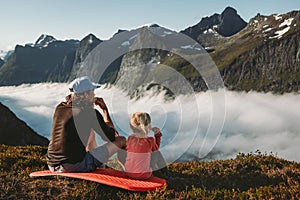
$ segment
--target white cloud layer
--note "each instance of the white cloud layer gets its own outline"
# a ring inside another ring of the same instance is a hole
[[[212,112],[213,107],[211,98],[213,94],[208,92],[204,93],[200,93],[193,96],[178,96],[174,102],[164,102],[162,95],[153,97],[146,97],[135,101],[128,98],[125,93],[114,87],[97,89],[95,94],[104,98],[110,110],[111,115],[119,131],[126,136],[130,135],[129,120],[130,113],[141,111],[150,112],[152,119],[152,125],[160,127],[163,133],[162,145],[161,149],[164,155],[169,161],[173,161],[180,157],[183,153],[186,153],[184,159],[202,158],[208,154],[209,158],[216,159],[221,159],[232,158],[239,152],[254,152],[259,149],[262,152],[268,153],[272,152],[280,157],[290,160],[300,161],[300,154],[298,153],[300,149],[300,95],[292,94],[277,95],[252,92],[248,93],[238,92],[225,92],[226,101],[215,101],[216,103],[224,105],[226,114],[224,124],[219,136],[218,129],[209,125],[213,124],[210,119],[218,119],[223,125],[222,116],[222,110],[218,111]],[[53,115],[55,107],[68,93],[68,85],[64,83],[45,83],[41,84],[37,84],[6,87],[0,87],[0,102],[9,107],[17,116],[23,120],[37,132],[49,138],[50,136]],[[211,114],[221,115],[217,118]],[[207,136],[207,130],[211,130]]]

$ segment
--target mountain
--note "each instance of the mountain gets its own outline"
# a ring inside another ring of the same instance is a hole
[[[63,62],[61,65],[57,65],[54,71],[52,72],[47,81],[60,81],[58,82],[65,81],[72,81],[75,77],[76,79],[78,69],[80,68],[88,54],[97,46],[102,42],[102,41],[92,34],[89,34],[81,40],[78,44],[74,53],[70,54],[64,58]]]
[[[64,82],[72,80],[76,75],[78,69],[88,54],[102,41],[92,34],[88,35],[80,41],[76,40],[66,40],[64,41],[58,40],[51,36],[43,34],[37,40],[34,44],[27,44],[24,46],[17,45],[15,49],[11,54],[3,65],[0,70],[0,85],[18,85],[24,83],[53,82]]]
[[[8,58],[13,52],[13,50],[6,51],[0,50],[0,60],[3,60],[5,62]]]
[[[24,83],[35,83],[49,81],[66,81],[65,77],[53,79],[49,79],[50,75],[56,74],[57,70],[60,66],[64,66],[61,68],[71,69],[73,62],[72,56],[75,52],[78,44],[78,40],[69,40],[63,41],[57,40],[51,36],[43,35],[33,44],[28,44],[24,46],[17,45],[13,53],[9,57],[5,63],[0,70],[0,85],[16,85]]]
[[[193,40],[188,37],[184,38],[179,33],[167,29],[156,24],[149,26],[145,26],[136,30],[125,33],[128,34],[132,32],[133,37],[127,41],[122,43],[125,44],[130,45],[130,51],[124,55],[116,78],[115,85],[126,90],[131,97],[135,98],[139,98],[147,93],[156,93],[159,91],[165,91],[168,100],[170,96],[172,100],[174,94],[185,94],[190,93],[191,89],[186,87],[188,85],[192,83],[191,79],[192,77],[188,74],[184,74],[182,69],[181,63],[174,62],[170,62],[175,56],[167,50],[172,50],[172,52],[193,51],[193,50],[198,52],[202,50],[190,45]],[[207,89],[204,82],[201,77],[198,78],[199,85],[204,86],[202,89]],[[157,87],[159,83],[163,87]],[[174,91],[170,91],[169,87]]]
[[[0,131],[1,129],[0,136],[0,144],[12,145],[16,146],[21,145],[36,145],[47,146],[49,141],[45,138],[44,137],[39,135],[34,131],[23,121],[17,118],[15,114],[12,112],[5,106],[1,103],[0,104]]]
[[[102,42],[102,41],[92,34],[89,34],[80,41],[78,46],[76,50],[74,59],[73,64],[70,75],[68,78],[69,81],[72,81],[76,76],[76,74],[77,72],[84,60],[91,51],[98,45]]]
[[[4,60],[8,52],[6,51],[0,50],[0,69],[1,67],[5,62]]]
[[[291,92],[295,92],[300,91],[300,26],[300,11],[294,11],[284,14],[275,14],[268,16],[263,16],[259,14],[250,20],[247,26],[240,32],[222,41],[222,44],[217,45],[215,50],[211,55],[219,68],[224,81],[227,88],[234,90],[243,90],[247,91],[252,90],[268,92],[271,91],[276,93]]]
[[[53,42],[57,41],[54,37],[49,35],[43,34],[42,34],[35,43],[34,46],[35,47],[41,48],[45,48],[48,47],[49,44]]]
[[[173,75],[170,71],[176,71],[186,80],[195,91],[202,91],[207,89],[207,84],[195,68],[192,63],[179,56],[180,52],[190,50],[191,52],[198,51],[203,54],[203,47],[207,51],[217,66],[226,87],[231,90],[242,90],[247,91],[251,90],[280,93],[299,91],[300,83],[299,60],[300,56],[299,47],[299,11],[293,11],[288,13],[265,16],[258,14],[247,23],[240,17],[235,9],[228,7],[222,13],[202,18],[198,24],[187,28],[179,33],[164,28],[156,24],[132,30],[119,30],[109,40],[103,41],[90,34],[80,41],[74,40],[60,41],[51,36],[43,35],[33,44],[22,46],[16,46],[15,50],[8,58],[0,69],[0,85],[14,85],[24,83],[30,83],[50,81],[56,81],[63,82],[72,80],[77,75],[78,71],[98,76],[95,72],[100,69],[89,70],[85,65],[93,65],[92,60],[85,63],[91,52],[102,54],[105,59],[98,57],[96,67],[106,67],[107,63],[101,66],[100,62],[106,62],[117,52],[123,53],[113,60],[100,78],[101,83],[113,83],[135,95],[135,90],[142,91],[146,88],[156,87],[152,80],[141,73],[150,72],[151,77],[156,77],[156,83],[171,84],[175,89],[175,82],[180,79],[176,74],[167,81],[165,74]],[[170,66],[169,71],[158,71],[153,69],[165,69],[164,66]],[[189,36],[190,40],[182,41],[182,35]],[[171,53],[163,49],[173,49]],[[134,47],[148,47],[136,49]],[[212,77],[211,82],[217,79]]]
[[[215,14],[209,17],[203,17],[199,23],[191,27],[189,27],[182,31],[181,32],[189,36],[200,43],[202,45],[206,47],[214,46],[217,42],[219,40],[224,37],[228,37],[233,35],[237,33],[243,29],[247,24],[237,13],[235,9],[231,7],[227,7],[221,14]]]
[[[4,60],[4,59],[6,56],[8,52],[6,51],[0,50],[0,59],[3,60]]]
[[[128,30],[119,29],[118,30],[113,36],[114,36],[125,31],[126,31]]]
[[[123,57],[121,62],[120,69],[118,72],[116,80],[114,84],[126,90],[129,94],[133,94],[138,87],[144,84],[145,86],[151,82],[151,79],[147,79],[148,77],[152,78],[151,73],[152,73],[151,69],[153,68],[152,64],[155,65],[164,57],[167,55],[167,52],[161,50],[153,49],[145,49],[139,48],[143,43],[153,44],[157,43],[163,44],[163,41],[155,34],[151,32],[152,27],[142,27],[138,32],[132,40],[128,40],[128,45],[130,44],[133,48],[137,48],[137,50],[127,53]],[[166,47],[161,46],[162,49]]]
[[[0,69],[4,63],[4,62],[0,57]]]
[[[245,91],[256,90],[254,91],[281,93],[288,92],[300,92],[300,40],[299,38],[300,30],[299,26],[300,22],[300,11],[294,11],[284,14],[275,14],[268,16],[264,16],[259,14],[250,20],[248,24],[242,30],[231,36],[224,37],[219,35],[204,42],[204,48],[209,49],[210,55],[219,69],[226,88],[232,90]],[[179,64],[181,69],[192,69],[193,67],[185,60],[178,57],[161,61],[171,66],[175,66]],[[196,91],[202,91],[203,87],[196,82],[200,83],[196,75],[194,80],[190,81]],[[187,71],[183,73],[185,77],[192,76],[194,73]],[[211,38],[207,31],[204,31],[204,35],[208,35],[207,38]],[[215,19],[212,15],[209,19]],[[201,34],[197,38],[203,38]]]

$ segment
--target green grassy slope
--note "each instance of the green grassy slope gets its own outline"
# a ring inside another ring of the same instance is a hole
[[[0,199],[296,199],[300,198],[299,190],[300,170],[300,163],[292,162],[281,159],[271,155],[266,155],[258,153],[245,155],[241,153],[234,159],[220,161],[200,162],[195,161],[183,163],[175,163],[168,165],[170,176],[167,187],[153,192],[142,193],[125,191],[121,189],[110,187],[92,182],[63,177],[34,178],[30,178],[29,175],[32,171],[47,169],[45,160],[46,148],[37,146],[17,147],[13,147],[2,145],[0,149]]]

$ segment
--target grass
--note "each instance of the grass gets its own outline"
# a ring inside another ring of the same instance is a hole
[[[187,61],[183,58],[178,55],[174,54],[172,56],[168,56],[164,58],[160,63],[171,67],[181,74],[186,78],[190,78],[197,77],[200,75],[198,71]]]
[[[227,67],[233,63],[235,59],[242,55],[248,51],[254,49],[259,46],[263,43],[263,39],[261,38],[256,38],[252,40],[247,39],[247,40],[236,41],[233,43],[225,44],[224,46],[224,43],[218,45],[215,52],[211,53],[210,55],[215,62],[219,69],[220,70],[221,70]],[[247,58],[246,62],[247,60],[251,60],[251,58]],[[248,36],[245,38],[247,38],[252,36]]]
[[[259,152],[247,154],[238,154],[235,159],[210,161],[195,161],[183,163],[177,163],[169,164],[170,178],[167,187],[150,192],[132,192],[87,181],[63,177],[30,178],[29,175],[32,171],[47,169],[45,156],[46,152],[46,147],[34,146],[16,147],[0,145],[0,199],[299,199],[300,163],[288,161],[277,157],[273,155],[262,154]]]

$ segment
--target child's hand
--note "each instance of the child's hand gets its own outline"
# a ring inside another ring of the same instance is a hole
[[[157,127],[153,127],[152,130],[154,133],[154,134],[159,133],[160,133],[160,129]]]

